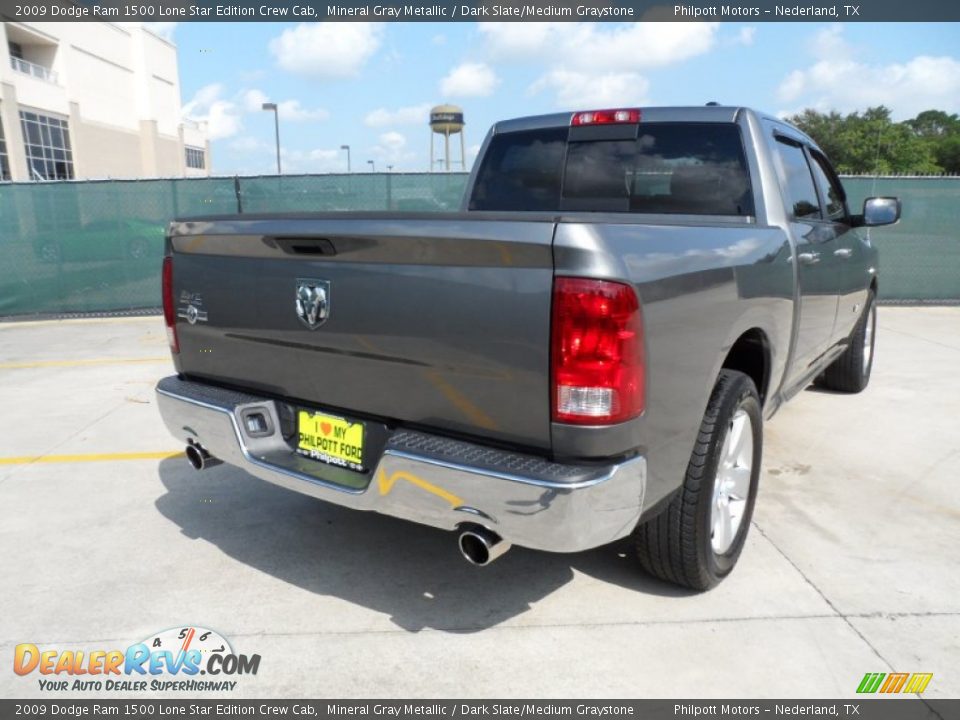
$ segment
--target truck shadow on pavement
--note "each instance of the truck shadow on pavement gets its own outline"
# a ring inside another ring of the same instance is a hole
[[[178,526],[187,537],[212,543],[230,558],[312,593],[333,596],[389,615],[396,625],[412,633],[427,628],[456,633],[477,632],[524,613],[535,603],[572,580],[575,570],[597,579],[643,593],[668,596],[685,596],[693,594],[643,575],[625,541],[591,551],[569,555],[546,553],[516,547],[487,568],[472,567],[460,555],[454,534],[381,515],[338,507],[264,482],[240,470],[224,465],[197,474],[181,457],[161,461],[158,474],[167,492],[155,501],[160,513]]]

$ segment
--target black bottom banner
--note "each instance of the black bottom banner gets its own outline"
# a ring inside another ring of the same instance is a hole
[[[905,699],[785,700],[576,700],[387,700],[116,700],[0,700],[0,718],[122,717],[131,720],[153,718],[200,717],[237,717],[356,718],[360,719],[429,717],[464,718],[497,717],[542,717],[637,718],[644,720],[684,718],[707,720],[750,717],[761,718],[785,717],[790,718],[830,717],[864,720],[960,720],[960,700],[930,700],[914,697]]]

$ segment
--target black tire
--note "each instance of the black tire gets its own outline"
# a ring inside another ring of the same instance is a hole
[[[863,313],[850,338],[848,347],[823,373],[818,379],[816,384],[827,389],[848,393],[858,393],[865,389],[869,382],[872,369],[876,331],[876,311],[874,294],[871,289],[868,294]],[[869,354],[867,349],[869,343]]]
[[[748,531],[756,498],[762,453],[762,418],[759,397],[753,382],[748,376],[738,371],[722,370],[713,391],[700,427],[681,490],[676,494],[666,510],[634,530],[635,549],[641,566],[649,573],[663,580],[696,590],[706,590],[716,585],[732,571],[742,550]],[[732,427],[734,417],[741,408],[749,416],[752,442],[752,462],[749,472],[749,489],[738,529],[728,549],[720,554],[714,551],[712,539],[711,510],[714,500],[714,487],[728,430]]]

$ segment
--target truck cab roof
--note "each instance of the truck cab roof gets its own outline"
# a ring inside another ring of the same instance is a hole
[[[757,118],[779,125],[814,145],[812,140],[793,125],[773,115],[743,106],[705,105],[693,106],[640,107],[642,122],[684,122],[725,123],[736,122],[742,113],[751,113]],[[529,130],[570,126],[572,115],[585,109],[516,118],[496,122],[491,129],[491,134],[518,132]]]

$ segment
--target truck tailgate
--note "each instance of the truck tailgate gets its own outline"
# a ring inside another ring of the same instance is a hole
[[[503,220],[474,213],[425,216],[370,214],[303,217],[242,216],[181,221],[170,225],[174,291],[180,352],[175,358],[178,371],[186,376],[287,398],[304,405],[537,448],[550,448],[549,353],[553,219]],[[301,318],[297,306],[298,291],[319,287],[326,290],[328,318]]]

